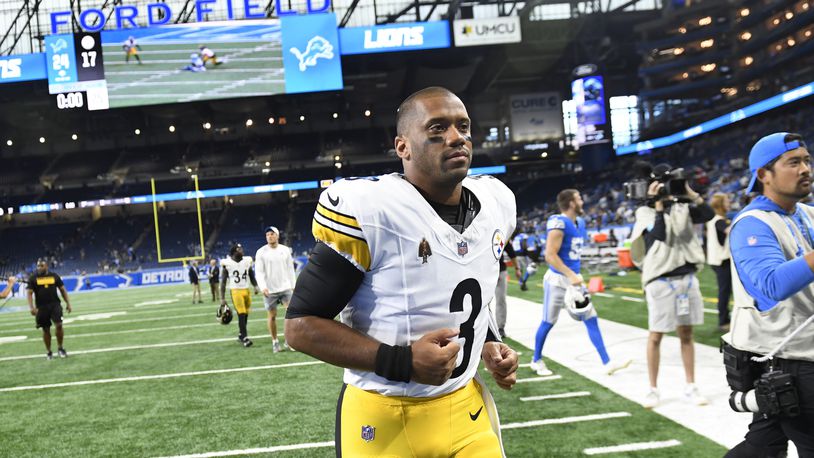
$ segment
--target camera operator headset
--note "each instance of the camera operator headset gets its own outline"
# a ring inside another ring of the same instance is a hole
[[[642,282],[648,306],[648,330],[647,357],[650,388],[642,405],[648,408],[656,407],[660,400],[657,384],[660,360],[660,344],[664,333],[676,331],[681,341],[681,351],[687,385],[684,392],[687,401],[699,405],[708,404],[707,399],[701,395],[694,383],[694,345],[691,326],[703,324],[703,302],[695,273],[703,267],[705,258],[701,243],[692,225],[706,222],[714,217],[714,212],[699,194],[690,188],[682,169],[672,169],[668,164],[661,164],[651,169],[649,164],[641,162],[635,166],[640,175],[647,178],[625,183],[625,191],[629,198],[646,201],[636,210],[634,227],[631,236],[631,256],[634,264],[642,270]]]
[[[723,336],[723,350],[728,382],[734,391],[730,397],[730,404],[734,410],[756,412],[743,441],[730,451],[726,457],[764,457],[785,456],[788,439],[794,443],[801,457],[814,457],[814,324],[814,242],[814,208],[800,203],[811,193],[811,158],[800,135],[781,132],[762,137],[753,147],[748,158],[752,177],[747,191],[760,193],[735,219],[730,235],[730,246],[735,306],[732,313],[731,332]],[[768,356],[755,359],[755,354]]]

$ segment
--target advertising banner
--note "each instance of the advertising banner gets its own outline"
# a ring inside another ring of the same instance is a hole
[[[496,44],[517,43],[521,42],[521,26],[519,16],[511,16],[483,19],[472,19],[456,20],[453,24],[455,46],[460,47]]]
[[[444,48],[450,47],[450,37],[448,21],[432,21],[428,22],[387,24],[380,26],[345,28],[339,29],[339,37],[341,48],[341,53],[345,55],[388,52]]]
[[[555,92],[544,92],[514,95],[510,97],[511,142],[525,142],[549,139],[558,139],[563,137],[562,102],[559,94]]]

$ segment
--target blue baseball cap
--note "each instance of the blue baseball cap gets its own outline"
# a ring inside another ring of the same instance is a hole
[[[269,226],[265,228],[264,233],[273,232],[279,236],[280,233],[278,229],[274,226]]]
[[[789,136],[799,137],[799,135],[786,132],[778,132],[763,137],[752,147],[749,157],[749,165],[752,176],[746,191],[747,193],[752,192],[757,180],[757,170],[789,151],[802,147],[807,148],[805,142],[798,138],[788,139]]]

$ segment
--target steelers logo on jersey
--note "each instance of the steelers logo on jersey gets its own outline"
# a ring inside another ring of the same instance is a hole
[[[503,253],[505,248],[506,238],[504,234],[500,229],[496,229],[493,234],[492,239],[492,251],[494,255],[496,260],[499,260]]]

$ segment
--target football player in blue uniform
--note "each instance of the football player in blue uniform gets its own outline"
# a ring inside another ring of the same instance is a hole
[[[587,236],[585,223],[581,216],[583,212],[583,201],[579,192],[574,189],[565,189],[557,195],[557,204],[562,213],[553,215],[548,219],[545,258],[549,268],[544,277],[543,319],[536,333],[535,346],[531,367],[538,375],[552,375],[542,359],[542,351],[547,335],[557,321],[563,305],[573,318],[584,323],[587,329],[590,339],[597,351],[608,375],[630,366],[631,360],[612,362],[608,356],[598,324],[597,314],[593,307],[588,307],[589,301],[583,279],[580,273],[582,248]],[[573,306],[574,302],[583,303],[581,310]]]

